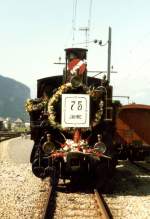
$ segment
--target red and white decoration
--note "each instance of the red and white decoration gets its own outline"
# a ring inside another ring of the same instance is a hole
[[[86,68],[86,64],[85,60],[75,59],[74,59],[68,63],[68,69],[72,75],[76,73],[77,73],[78,70],[78,74],[81,75],[85,72]]]

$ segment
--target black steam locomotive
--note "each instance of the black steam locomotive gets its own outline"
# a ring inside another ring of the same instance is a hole
[[[31,155],[32,171],[37,177],[44,178],[50,176],[53,183],[59,178],[79,182],[80,179],[87,178],[93,181],[99,187],[110,177],[114,171],[116,164],[116,160],[113,145],[113,140],[115,129],[115,115],[112,100],[112,86],[110,86],[108,81],[105,76],[101,79],[87,76],[87,66],[86,62],[87,50],[80,48],[69,48],[65,50],[66,54],[65,67],[61,76],[56,76],[40,79],[37,83],[37,99],[31,99],[26,102],[26,110],[30,113],[31,139],[35,140]]]

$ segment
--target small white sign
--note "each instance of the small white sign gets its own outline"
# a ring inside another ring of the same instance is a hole
[[[62,100],[61,123],[62,127],[89,127],[89,123],[90,107],[90,99],[88,94],[62,94]]]

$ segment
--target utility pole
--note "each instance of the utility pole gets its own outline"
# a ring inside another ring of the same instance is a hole
[[[109,27],[108,36],[108,59],[107,72],[107,79],[109,83],[110,81],[110,75],[111,71],[110,73],[111,69],[111,27]]]

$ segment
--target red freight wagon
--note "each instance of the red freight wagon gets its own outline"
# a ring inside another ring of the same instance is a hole
[[[116,120],[116,143],[119,147],[120,155],[124,157],[124,158],[128,157],[133,160],[138,160],[145,159],[146,156],[148,160],[150,148],[150,107],[149,105],[135,104],[131,104],[129,105],[125,105],[121,107],[120,108],[117,115]]]

